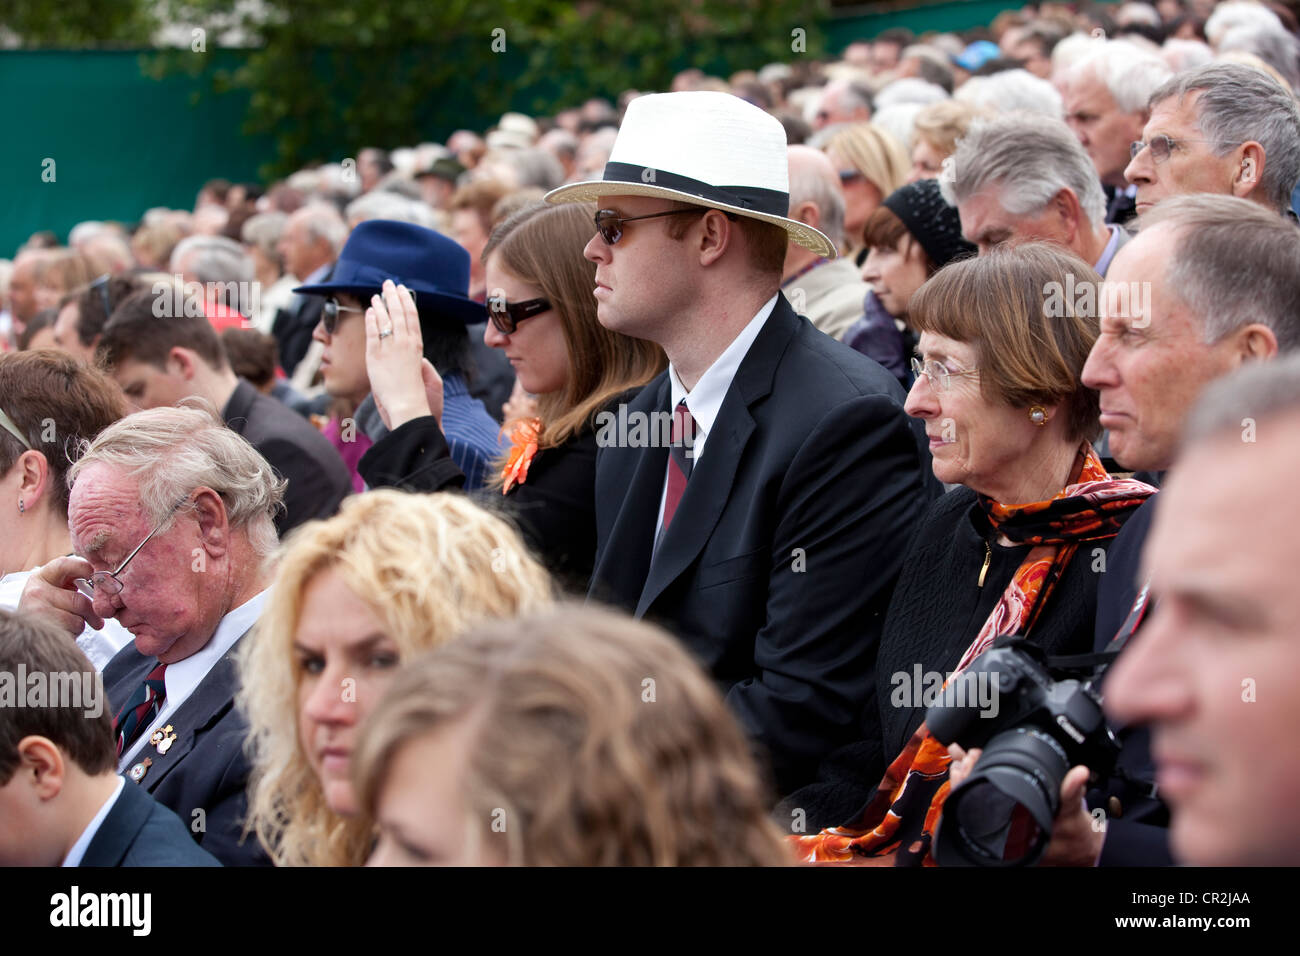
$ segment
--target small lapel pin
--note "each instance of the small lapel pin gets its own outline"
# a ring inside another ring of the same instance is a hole
[[[177,735],[173,732],[174,728],[169,724],[152,734],[150,741],[156,747],[159,754],[164,755],[166,754],[173,742],[177,741]]]
[[[145,758],[142,762],[137,764],[130,768],[128,775],[134,782],[139,783],[145,775],[148,769],[152,764],[151,758]]]

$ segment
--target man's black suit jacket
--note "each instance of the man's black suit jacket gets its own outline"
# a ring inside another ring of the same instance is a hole
[[[180,818],[199,845],[226,866],[269,865],[270,861],[254,835],[242,840],[242,828],[246,810],[246,791],[251,765],[243,749],[249,728],[233,700],[239,683],[234,654],[247,633],[232,646],[168,720],[178,737],[163,755],[148,741],[135,753],[132,766],[147,758],[152,761],[138,784],[127,778],[126,787],[140,786]],[[115,714],[159,661],[142,655],[130,643],[103,670],[104,685]],[[204,821],[201,830],[195,826],[197,820]]]
[[[292,376],[298,364],[305,356],[310,347],[315,327],[320,321],[325,297],[317,295],[296,295],[287,307],[278,310],[272,325],[272,334],[277,342],[280,365],[287,375]],[[320,282],[327,281],[332,269],[316,281]]]
[[[677,633],[719,682],[733,710],[770,757],[776,788],[784,794],[811,780],[819,761],[832,748],[854,737],[864,706],[872,705],[873,665],[883,617],[910,537],[936,490],[922,431],[904,414],[902,386],[879,364],[820,333],[781,297],[738,369],[660,549],[651,561],[667,460],[666,447],[603,447],[598,451],[596,483],[597,553],[589,597],[622,606]],[[629,403],[628,415],[670,413],[670,385],[666,371]]]
[[[287,482],[284,499],[285,510],[276,516],[276,527],[280,535],[309,520],[329,517],[336,513],[342,500],[352,489],[350,473],[334,446],[304,418],[279,401],[263,395],[242,378],[223,410],[223,418],[228,427],[246,439]]]
[[[172,811],[158,803],[147,793],[127,779],[119,796],[88,845],[79,867],[137,867],[141,866],[206,867],[221,866],[218,860],[193,841],[187,828]]]

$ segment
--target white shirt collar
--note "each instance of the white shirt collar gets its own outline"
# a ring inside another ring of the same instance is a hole
[[[75,867],[79,866],[91,842],[121,794],[125,781],[123,777],[117,777],[113,792],[100,808],[98,812],[82,832],[62,862],[62,867]]]
[[[164,677],[166,692],[163,708],[153,723],[146,729],[119,762],[119,772],[131,765],[137,753],[149,739],[155,729],[163,725],[194,691],[212,668],[259,617],[271,591],[267,588],[224,616],[209,642],[196,653],[167,667]]]
[[[714,425],[722,403],[742,361],[773,311],[779,295],[773,295],[758,311],[755,316],[702,375],[693,389],[688,392],[678,377],[674,367],[669,364],[669,379],[671,387],[671,409],[684,398],[696,426],[692,455],[698,460],[703,450],[704,441]]]

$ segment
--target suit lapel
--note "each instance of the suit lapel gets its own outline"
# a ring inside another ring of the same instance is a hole
[[[159,752],[160,745],[148,740],[136,756],[141,760],[148,756],[152,762],[141,783],[151,794],[175,766],[194,748],[197,734],[205,730],[222,717],[233,705],[233,698],[238,685],[238,676],[235,656],[243,636],[241,636],[212,668],[182,705],[167,718],[166,725],[171,725],[176,738],[168,745],[165,753]]]
[[[79,866],[84,867],[115,867],[119,866],[150,815],[153,804],[152,799],[136,791],[128,780],[86,849]]]
[[[653,447],[606,451],[608,462],[618,462],[601,475],[601,493],[610,497],[621,496],[605,548],[593,578],[629,606],[643,589],[650,562],[667,464],[668,448]],[[658,381],[650,383],[628,406],[628,415],[641,414],[650,417],[653,413],[667,411],[671,392],[668,377],[665,372]]]
[[[800,322],[783,294],[742,361],[725,396],[711,432],[706,437],[705,452],[693,470],[673,520],[656,553],[638,603],[636,614],[642,617],[664,590],[690,566],[707,544],[728,501],[746,445],[757,426],[749,408],[771,393],[776,369]],[[661,460],[658,485],[662,486],[665,465]],[[658,494],[654,498],[657,513]]]

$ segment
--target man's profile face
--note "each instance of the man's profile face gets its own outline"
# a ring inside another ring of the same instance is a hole
[[[1123,173],[1130,162],[1130,144],[1142,137],[1144,118],[1143,112],[1125,113],[1120,110],[1108,88],[1094,70],[1072,79],[1064,94],[1066,121],[1076,135],[1091,159],[1104,185],[1120,188],[1127,186]]]
[[[1236,367],[1230,342],[1205,343],[1202,323],[1172,291],[1164,279],[1175,237],[1172,228],[1158,224],[1141,233],[1118,252],[1109,269],[1098,303],[1100,332],[1082,372],[1083,383],[1099,392],[1102,427],[1108,429],[1111,455],[1127,469],[1163,470],[1171,464],[1185,419],[1205,385]],[[1149,296],[1142,294],[1143,283],[1149,283]]]
[[[1192,448],[1166,482],[1146,547],[1142,580],[1149,574],[1157,604],[1106,679],[1106,709],[1125,724],[1150,723],[1159,790],[1172,807],[1171,848],[1178,861],[1195,865],[1294,865],[1300,861],[1300,756],[1291,738],[1300,721],[1300,698],[1292,686],[1300,668],[1300,590],[1294,585],[1300,550],[1294,534],[1278,533],[1276,502],[1291,500],[1300,459],[1300,414],[1261,419],[1254,442],[1231,431]]]
[[[59,312],[52,327],[53,339],[55,347],[90,365],[94,365],[94,348],[83,345],[77,332],[77,326],[79,319],[79,308],[77,303],[73,301],[64,306]]]
[[[152,364],[132,359],[127,359],[114,366],[112,376],[122,390],[131,412],[161,407],[174,407],[183,399],[196,393],[188,383],[175,368],[160,368]]]
[[[1169,158],[1157,164],[1149,146],[1129,162],[1124,174],[1128,182],[1137,185],[1136,210],[1139,216],[1150,206],[1170,196],[1201,193],[1232,195],[1235,177],[1240,168],[1239,151],[1234,149],[1225,156],[1215,156],[1214,145],[1203,141],[1207,138],[1200,126],[1197,107],[1201,91],[1193,91],[1181,100],[1173,96],[1156,104],[1142,132],[1142,142],[1149,142],[1156,136],[1167,135],[1174,143]],[[1263,170],[1254,170],[1257,178]]]
[[[608,329],[635,337],[656,340],[657,331],[674,310],[681,310],[691,297],[691,273],[688,242],[671,239],[668,234],[669,222],[690,216],[667,216],[623,224],[623,237],[613,246],[608,245],[593,226],[593,236],[584,249],[584,255],[596,264],[596,281],[597,319]],[[599,209],[612,209],[626,218],[673,210],[673,202],[661,198],[638,196],[605,196],[596,201]]]
[[[203,548],[196,518],[183,509],[174,516],[172,526],[148,540],[119,576],[124,589],[115,597],[97,590],[93,603],[96,615],[116,618],[133,636],[136,649],[143,655],[171,663],[189,656],[208,642],[219,619],[212,596],[219,570],[213,567],[213,582],[204,581],[210,557]],[[123,471],[99,462],[81,471],[69,497],[69,529],[75,553],[87,559],[97,571],[114,571],[156,526],[140,505],[136,485]]]
[[[1053,202],[1037,213],[1026,215],[1013,215],[1002,204],[1002,191],[994,186],[971,196],[957,206],[964,237],[977,246],[980,255],[985,255],[995,248],[1007,242],[1017,243],[1038,240],[1051,241],[1068,248],[1070,237]]]

